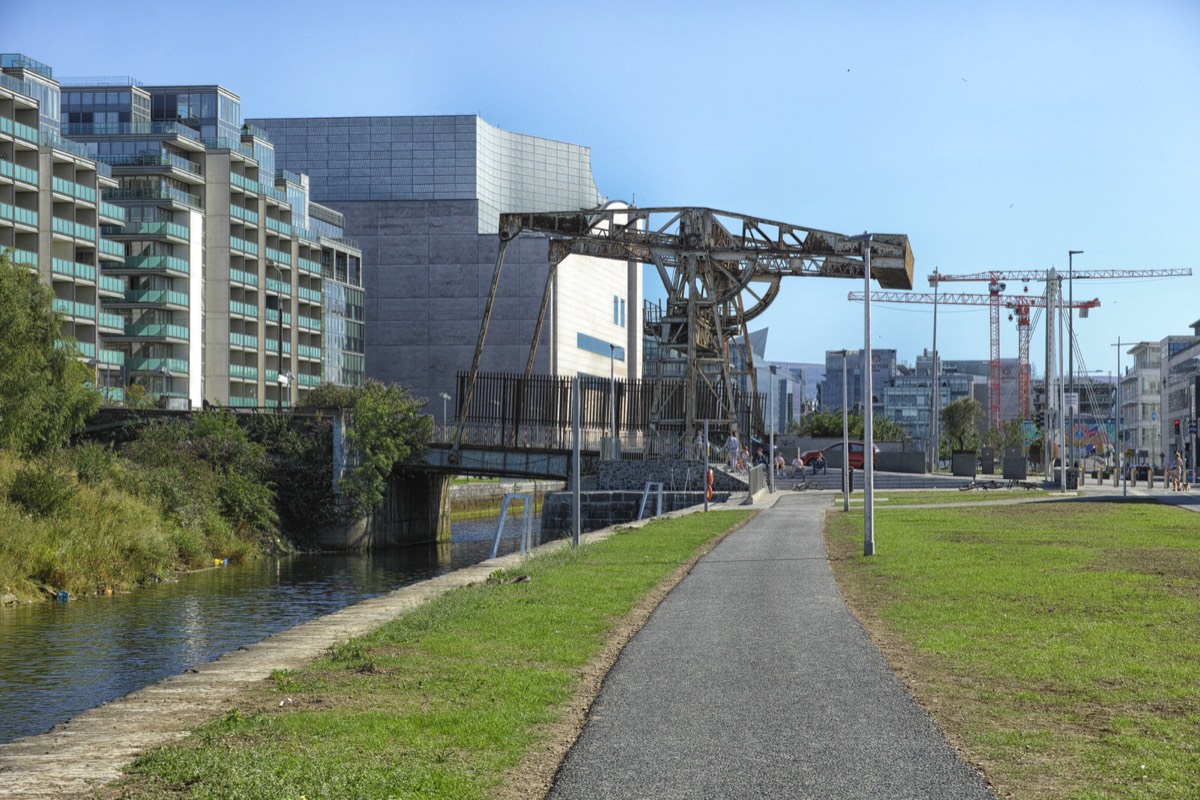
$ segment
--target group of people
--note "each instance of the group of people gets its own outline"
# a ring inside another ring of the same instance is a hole
[[[751,457],[748,449],[740,444],[735,434],[731,433],[726,443],[729,461],[729,470],[737,472],[745,472],[751,466],[761,465],[765,467],[769,465],[769,459],[761,447],[757,447],[755,454]],[[793,459],[788,472],[789,465],[781,453],[775,451],[773,468],[777,475],[791,477],[802,476],[806,467],[811,465],[814,474],[825,469],[825,462],[823,454],[819,454],[806,465],[798,453]]]

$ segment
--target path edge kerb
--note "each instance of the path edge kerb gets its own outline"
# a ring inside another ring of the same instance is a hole
[[[752,521],[762,509],[742,506],[725,506],[713,510],[750,512],[744,519],[700,545],[689,559],[679,565],[660,580],[614,628],[598,655],[578,670],[579,683],[571,698],[561,707],[562,715],[557,722],[541,727],[539,739],[514,768],[509,770],[501,787],[493,797],[497,800],[544,800],[550,791],[567,754],[577,741],[585,726],[594,704],[624,648],[643,627],[672,590],[690,574],[699,561],[728,537]],[[642,520],[605,529],[611,534],[642,527],[652,520]],[[657,518],[662,519],[696,512],[689,509]]]

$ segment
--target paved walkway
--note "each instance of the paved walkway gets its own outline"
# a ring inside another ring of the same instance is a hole
[[[707,555],[671,593],[624,650],[597,699],[583,734],[569,753],[549,797],[555,800],[621,798],[820,798],[824,800],[902,798],[993,799],[982,778],[961,760],[892,672],[842,600],[827,562],[820,533],[822,513],[829,507],[830,493],[786,493],[762,498],[773,505]]]

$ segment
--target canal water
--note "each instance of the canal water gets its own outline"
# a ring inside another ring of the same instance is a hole
[[[112,700],[263,638],[359,601],[488,559],[495,529],[495,520],[454,524],[449,544],[409,547],[395,552],[358,555],[305,555],[190,573],[172,582],[145,587],[126,594],[0,609],[0,743],[41,733],[83,711]],[[506,522],[500,555],[517,550],[520,516]],[[532,525],[537,545],[539,520]]]

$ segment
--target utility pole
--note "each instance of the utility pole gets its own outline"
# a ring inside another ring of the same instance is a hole
[[[1075,394],[1076,391],[1073,366],[1073,354],[1075,338],[1073,334],[1073,275],[1073,256],[1077,254],[1083,254],[1083,250],[1069,250],[1068,303],[1067,313],[1068,329],[1067,343],[1068,357],[1068,372],[1070,391],[1074,399],[1070,411],[1070,423],[1069,428],[1071,435],[1070,445],[1071,449],[1071,465],[1074,469],[1075,455],[1074,439],[1076,408],[1078,400]]]

